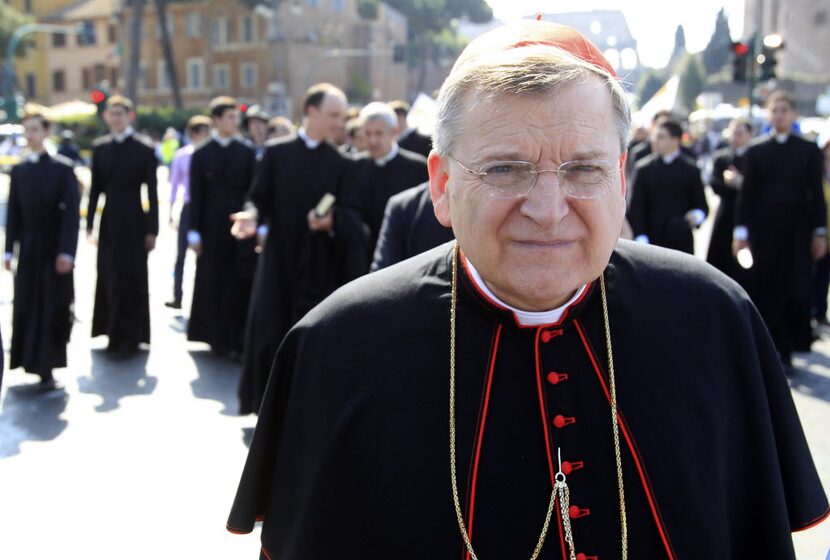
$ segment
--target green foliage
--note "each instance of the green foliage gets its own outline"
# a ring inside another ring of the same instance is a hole
[[[7,2],[0,2],[0,61],[5,61],[9,41],[15,30],[23,25],[32,21],[32,19],[11,7]],[[33,35],[29,33],[19,44],[15,54],[19,57],[24,55],[27,47],[33,45]]]
[[[716,74],[729,62],[730,58],[732,40],[728,20],[723,8],[717,13],[714,31],[709,41],[702,54],[702,61],[707,75]]]
[[[354,70],[351,75],[350,86],[347,95],[348,99],[357,103],[367,103],[372,99],[373,89],[373,85],[361,72]]]
[[[666,77],[662,71],[653,68],[649,68],[644,70],[637,85],[636,90],[640,105],[641,106],[647,102],[662,87],[666,80]]]
[[[139,106],[136,111],[137,115],[135,125],[136,129],[150,134],[155,133],[162,134],[168,127],[172,127],[180,131],[184,129],[189,118],[195,115],[206,115],[208,111],[201,109],[177,109],[171,106],[167,107],[153,108]]]
[[[364,19],[371,20],[376,20],[378,13],[378,0],[357,0],[357,10],[360,16]]]
[[[690,111],[695,110],[696,100],[697,96],[704,90],[705,84],[705,76],[703,67],[698,54],[691,54],[686,56],[681,65],[679,89],[678,94],[681,102],[686,109]]]

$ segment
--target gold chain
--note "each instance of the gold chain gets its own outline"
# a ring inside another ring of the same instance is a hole
[[[459,249],[457,243],[453,249],[451,288],[450,332],[450,387],[449,418],[450,464],[453,499],[457,521],[463,540],[472,560],[478,560],[469,537],[461,509],[457,483],[455,414],[455,361],[456,320],[457,310],[457,274]],[[618,423],[617,405],[609,320],[604,278],[601,274],[600,281],[609,368],[609,388],[610,392],[613,433],[620,503],[622,560],[627,560],[627,544],[628,540]],[[541,533],[529,560],[536,560],[540,554],[549,530],[556,502],[557,486],[555,485],[551,492],[551,496]],[[571,556],[573,556],[573,543],[571,538],[569,543]],[[564,521],[569,514],[563,508],[562,515]],[[567,486],[563,485],[559,492],[568,492]],[[564,504],[565,500],[560,500],[560,504]]]

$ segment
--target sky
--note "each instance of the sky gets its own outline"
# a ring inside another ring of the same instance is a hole
[[[740,39],[743,32],[744,0],[685,0],[681,1],[633,0],[486,0],[493,9],[494,17],[506,22],[539,12],[548,13],[600,10],[621,10],[625,16],[633,37],[637,40],[640,59],[644,66],[661,67],[667,63],[674,43],[674,33],[678,24],[682,24],[685,30],[687,50],[697,52],[705,47],[714,29],[716,16],[721,7],[725,8],[733,38]]]

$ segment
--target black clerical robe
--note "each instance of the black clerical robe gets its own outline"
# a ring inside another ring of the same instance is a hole
[[[17,245],[17,266],[14,282],[14,300],[10,364],[11,368],[22,367],[29,372],[48,376],[53,368],[66,367],[66,346],[69,340],[72,323],[71,307],[74,297],[72,273],[58,274],[56,270],[56,257],[61,254],[74,259],[77,246],[80,224],[78,184],[73,169],[73,162],[62,156],[43,154],[37,162],[26,161],[12,168],[6,222],[6,253],[12,253]]]
[[[637,164],[632,197],[628,215],[628,219],[635,236],[646,235],[651,244],[657,245],[690,253],[694,252],[692,228],[685,219],[685,214],[690,210],[699,209],[706,213],[708,209],[700,173],[694,161],[682,155],[678,156],[667,165],[659,154],[652,154]]]
[[[324,142],[311,150],[298,135],[274,140],[268,144],[249,198],[256,209],[261,222],[269,227],[264,249],[259,262],[253,288],[246,329],[243,359],[243,373],[239,389],[241,414],[258,411],[276,351],[284,335],[297,320],[339,286],[366,272],[368,260],[368,230],[359,217],[359,200],[354,175],[354,162],[340,154],[333,146]],[[308,228],[307,215],[327,192],[338,198],[334,208],[334,229],[330,232],[313,232]]]
[[[86,225],[88,233],[92,232],[100,195],[104,193],[106,200],[99,225],[97,267],[97,282],[91,336],[105,335],[109,336],[109,348],[115,350],[133,350],[139,342],[150,343],[150,323],[146,235],[158,235],[157,161],[152,140],[137,134],[131,134],[120,143],[111,134],[98,139],[93,144],[92,167],[92,183],[89,191]],[[146,185],[148,211],[144,209],[142,203],[142,185]]]
[[[454,238],[453,230],[440,224],[435,216],[428,183],[423,183],[391,197],[387,204],[374,255],[371,270],[375,271],[389,266],[440,245]]]
[[[277,356],[227,528],[233,532],[250,532],[258,518],[262,520],[263,559],[367,558],[465,559],[451,495],[448,430],[451,244],[447,244],[342,287],[289,331]],[[630,559],[794,558],[790,532],[813,525],[828,515],[828,504],[809,453],[786,380],[761,319],[741,288],[713,268],[678,252],[620,240],[605,272],[615,372]],[[562,469],[569,483],[573,534],[578,558],[620,558],[619,506],[608,388],[609,372],[598,280],[590,283],[557,323],[523,328],[511,312],[486,297],[460,265],[456,346],[456,447],[461,507],[480,558],[522,558],[532,550],[542,526],[561,449]],[[554,519],[540,558],[566,560],[560,520]]]
[[[727,148],[718,151],[713,155],[710,185],[715,193],[720,197],[720,201],[714,222],[707,255],[707,261],[748,289],[748,276],[745,270],[739,266],[732,250],[737,196],[739,191],[735,186],[727,184],[724,178],[724,174],[730,167],[734,167],[739,173],[744,174],[743,168],[745,157],[745,153],[738,154],[734,148]]]
[[[355,162],[357,180],[364,222],[369,226],[370,233],[369,256],[370,260],[376,246],[383,221],[385,208],[390,197],[427,180],[428,176],[425,158],[419,154],[402,149],[400,149],[395,157],[382,164],[378,164],[368,155],[363,156]]]
[[[256,161],[255,151],[246,143],[234,139],[225,147],[215,139],[210,139],[195,150],[191,159],[190,178],[190,230],[198,233],[201,239],[202,252],[197,261],[191,312],[188,325],[188,340],[208,342],[218,352],[240,352],[243,343],[245,324],[256,263],[255,240],[238,241],[231,234],[231,214],[242,210],[254,176]]]
[[[416,129],[410,129],[397,139],[397,143],[402,149],[419,154],[426,158],[429,154],[432,148],[432,138],[429,136],[421,133]]]
[[[781,144],[772,135],[754,142],[746,154],[744,186],[738,200],[736,224],[747,227],[754,261],[752,272],[754,288],[751,294],[785,360],[793,350],[810,350],[811,243],[815,230],[827,226],[826,206],[822,189],[823,156],[815,144],[792,134]]]

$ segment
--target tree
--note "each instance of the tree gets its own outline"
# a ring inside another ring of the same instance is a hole
[[[691,111],[695,109],[696,101],[697,96],[702,92],[705,86],[705,75],[699,54],[691,54],[686,56],[681,65],[679,88],[678,94],[681,102],[687,110]]]
[[[666,81],[666,77],[662,71],[653,68],[649,68],[644,70],[637,85],[637,95],[641,106],[655,95]]]
[[[715,29],[709,41],[702,54],[702,61],[707,74],[714,74],[720,71],[729,61],[732,42],[728,19],[723,8],[716,15]]]
[[[132,5],[132,16],[130,28],[130,55],[127,74],[126,72],[126,94],[133,102],[137,104],[137,99],[138,83],[140,76],[141,34],[144,12],[145,0],[129,0]]]

